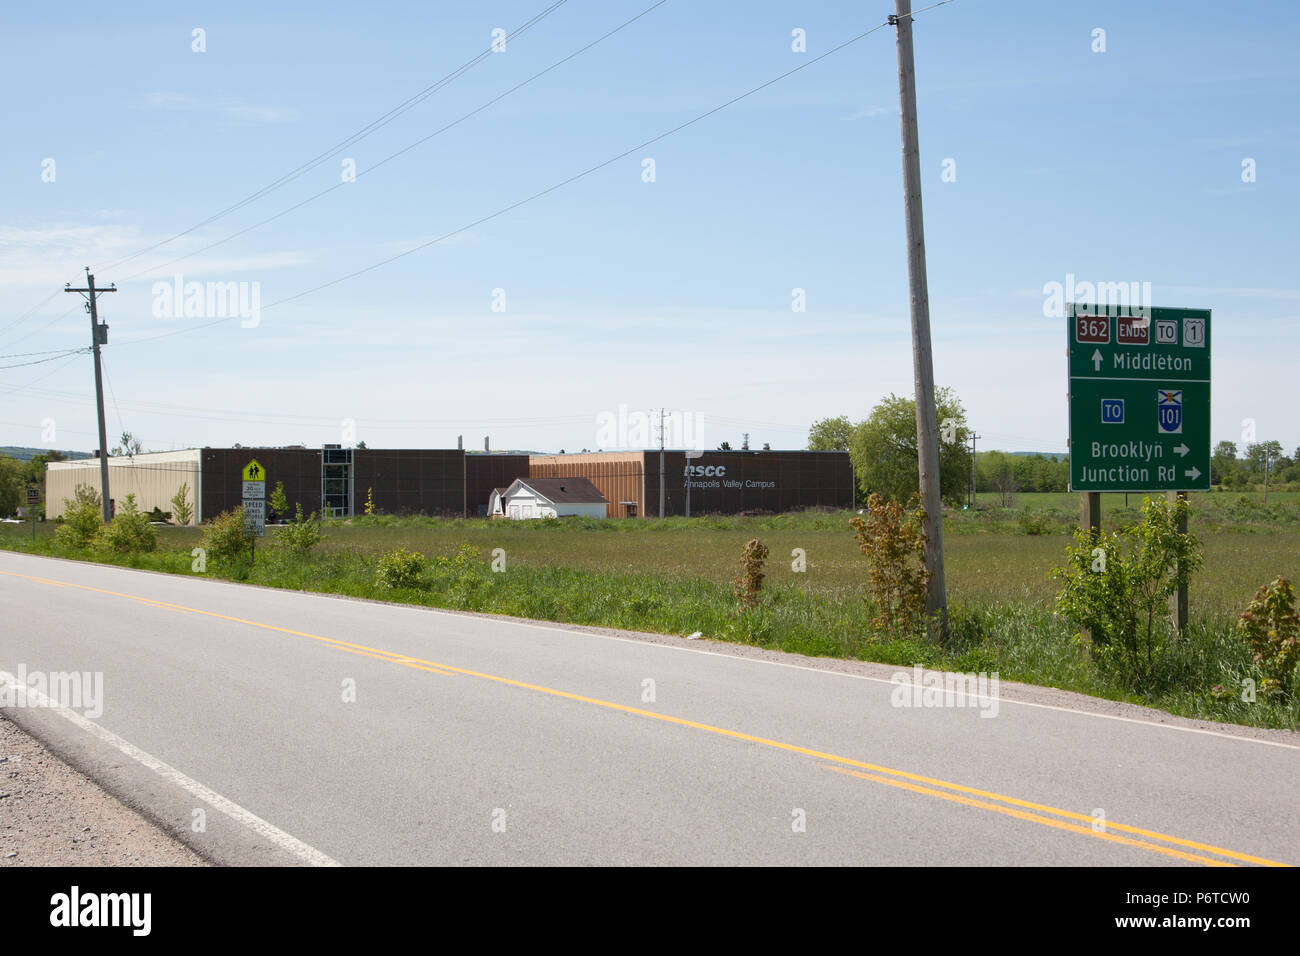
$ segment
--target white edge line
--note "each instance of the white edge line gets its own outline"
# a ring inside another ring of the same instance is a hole
[[[686,647],[569,629],[563,627],[512,620],[508,623],[635,644],[781,667],[840,677],[901,686],[899,682],[889,679],[820,668]],[[1000,697],[996,699],[999,704],[1011,704],[1142,725],[1157,729],[1181,731],[1224,738],[1230,740],[1300,750],[1300,746],[1286,743],[1143,719],[1098,713],[1079,709]],[[879,666],[892,666],[877,662],[836,659]],[[973,699],[994,700],[984,695],[968,694]],[[923,668],[923,673],[950,673]],[[435,611],[460,616],[444,609],[430,608]],[[899,673],[911,673],[911,669],[899,667]],[[1175,719],[1190,719],[1171,714]],[[1058,688],[1043,688],[1047,690],[1061,690]],[[1118,705],[1128,702],[1112,701]],[[913,683],[909,678],[908,685]]]
[[[313,866],[328,867],[340,867],[340,863],[203,785],[76,712],[56,703],[42,693],[17,680],[12,674],[0,670],[0,683],[23,693],[26,698],[41,708],[51,710],[81,729],[88,732],[192,795],[208,804],[277,846]]]
[[[706,650],[692,646],[682,646],[643,639],[619,637],[570,627],[558,623],[522,621],[502,615],[462,612],[422,605],[408,605],[320,592],[283,590],[254,585],[265,590],[279,591],[309,599],[320,598],[378,604],[416,613],[430,613],[452,618],[496,622],[620,642],[800,670],[821,674],[899,686],[894,680],[834,670]],[[998,704],[1010,704],[1135,724],[1156,729],[1185,732],[1243,742],[1295,750],[1300,750],[1299,745],[1144,719],[1105,714],[1074,708],[999,697]],[[95,563],[94,567],[131,572],[137,570]],[[859,661],[842,658],[837,660],[879,666],[892,666],[877,662]],[[244,587],[239,582],[213,581],[235,587]],[[684,639],[672,634],[657,634],[653,636],[675,639]],[[1078,693],[1043,687],[1063,693]],[[1192,719],[1170,714],[1174,719]],[[1128,702],[1111,701],[1120,705]]]

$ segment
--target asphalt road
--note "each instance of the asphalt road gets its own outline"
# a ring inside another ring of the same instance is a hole
[[[942,864],[1187,865],[1300,863],[1300,741],[1294,733],[1242,736],[1082,708],[1074,695],[1032,699],[1003,684],[995,711],[989,698],[956,698],[969,706],[895,707],[894,667],[824,664],[795,656],[741,652],[700,641],[649,641],[630,636],[267,589],[0,552],[0,673],[102,673],[102,714],[78,701],[88,718],[19,693],[5,713],[92,778],[217,862],[340,864]]]

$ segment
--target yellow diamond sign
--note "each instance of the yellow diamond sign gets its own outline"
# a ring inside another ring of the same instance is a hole
[[[265,473],[264,469],[256,459],[252,459],[243,469],[242,476],[244,481],[265,481]]]

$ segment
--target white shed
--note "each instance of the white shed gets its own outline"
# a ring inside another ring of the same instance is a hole
[[[583,516],[602,518],[607,516],[608,501],[592,482],[585,478],[568,477],[564,478],[541,478],[517,479],[499,496],[506,518],[519,520],[550,517]]]

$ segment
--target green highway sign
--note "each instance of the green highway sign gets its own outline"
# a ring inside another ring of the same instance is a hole
[[[1122,492],[1208,490],[1210,486],[1210,311],[1201,309],[1145,308],[1110,308],[1073,304],[1069,306],[1068,349],[1071,491]]]

